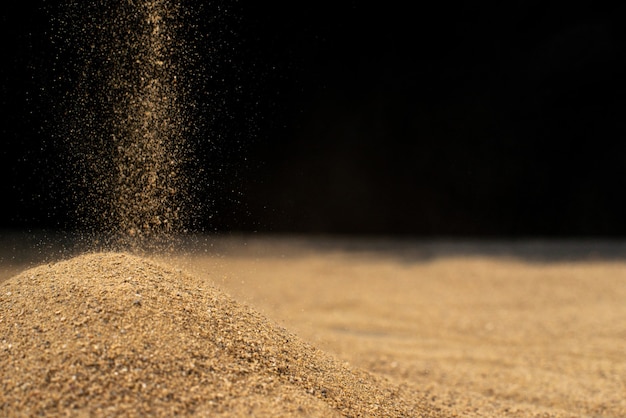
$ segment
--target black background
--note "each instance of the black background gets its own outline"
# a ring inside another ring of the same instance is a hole
[[[198,117],[205,128],[194,140],[199,164],[208,173],[196,198],[204,203],[193,228],[209,231],[246,231],[433,236],[623,236],[626,232],[626,89],[623,81],[626,67],[625,6],[579,5],[532,1],[503,2],[494,5],[459,2],[424,6],[409,2],[367,2],[342,0],[305,3],[268,1],[206,2],[199,19],[207,40],[223,39],[221,52],[205,57],[204,66],[222,77],[210,92],[198,92],[198,99],[207,101],[203,111],[220,113]],[[2,228],[71,228],[74,203],[61,166],[63,151],[51,129],[55,52],[51,42],[51,2],[29,0],[1,5],[0,72],[0,188]]]

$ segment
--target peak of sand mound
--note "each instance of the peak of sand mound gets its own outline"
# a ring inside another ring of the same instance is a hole
[[[0,416],[18,415],[151,416],[216,416],[437,416],[417,400],[403,394],[401,389],[367,373],[351,369],[305,343],[206,283],[174,269],[132,255],[116,253],[87,254],[70,260],[28,270],[0,284]]]

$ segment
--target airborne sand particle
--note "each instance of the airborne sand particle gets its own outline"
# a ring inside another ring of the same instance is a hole
[[[63,17],[59,18],[66,46],[78,58],[77,63],[69,65],[76,77],[66,76],[69,81],[65,102],[69,103],[63,116],[69,127],[64,127],[77,181],[75,185],[79,196],[77,214],[82,229],[97,234],[101,245],[134,249],[152,249],[171,245],[175,237],[185,229],[184,210],[190,199],[184,167],[191,157],[185,134],[189,125],[185,109],[187,89],[180,80],[185,78],[185,46],[179,35],[181,7],[177,0],[121,0],[109,2],[99,1],[89,3],[69,2]]]
[[[137,27],[134,41],[138,44],[135,60],[129,71],[135,76],[128,80],[129,74],[117,74],[111,82],[116,83],[133,82],[125,88],[125,99],[119,102],[116,112],[119,116],[117,128],[115,161],[118,171],[113,193],[115,199],[112,203],[119,240],[126,244],[146,244],[144,240],[174,232],[180,219],[179,208],[176,203],[180,198],[179,150],[183,147],[184,139],[181,133],[181,110],[177,99],[179,95],[176,84],[177,67],[172,61],[170,53],[175,36],[168,25],[168,21],[172,20],[172,4],[163,0],[134,3],[142,25]]]

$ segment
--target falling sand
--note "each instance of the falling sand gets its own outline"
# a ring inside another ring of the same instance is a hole
[[[132,84],[126,100],[122,100],[120,109],[116,109],[119,133],[113,136],[117,146],[115,159],[118,170],[113,192],[112,209],[116,215],[117,228],[121,235],[133,238],[173,232],[180,217],[180,210],[178,206],[180,182],[178,150],[182,149],[181,121],[176,72],[169,56],[173,36],[166,25],[166,18],[172,14],[167,0],[156,0],[141,3],[137,8],[140,20],[145,23],[135,34],[134,44],[138,48],[134,53],[136,78]],[[128,83],[127,74],[119,74],[112,83]]]
[[[75,416],[298,416],[441,416],[419,399],[413,398],[382,378],[350,368],[301,341],[298,337],[275,325],[248,307],[239,304],[209,284],[168,267],[124,253],[96,253],[29,270],[0,284],[0,416],[66,415]]]
[[[56,18],[61,46],[72,53],[76,62],[59,64],[74,70],[75,76],[60,75],[70,79],[64,101],[61,130],[72,167],[69,175],[75,194],[78,227],[88,232],[94,232],[105,245],[126,248],[149,248],[155,245],[170,245],[173,238],[185,229],[184,214],[189,195],[188,180],[190,176],[184,169],[192,154],[185,137],[188,130],[190,109],[194,105],[187,96],[188,86],[184,82],[190,78],[184,63],[192,60],[193,53],[188,50],[184,39],[177,34],[181,27],[181,7],[177,1],[161,0],[81,2],[70,0],[61,14]]]

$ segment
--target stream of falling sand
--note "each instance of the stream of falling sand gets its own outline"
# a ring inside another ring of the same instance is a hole
[[[76,60],[59,60],[68,87],[65,93],[65,106],[60,120],[72,167],[77,200],[77,219],[79,228],[95,238],[94,246],[133,249],[152,249],[171,245],[184,227],[183,215],[188,198],[187,177],[183,172],[190,155],[185,139],[188,122],[184,104],[189,105],[184,85],[186,65],[193,55],[180,35],[182,10],[178,0],[95,0],[91,2],[69,0],[57,20],[59,44]]]
[[[118,240],[124,245],[145,245],[146,241],[161,238],[174,232],[180,220],[180,209],[178,205],[181,183],[180,151],[184,140],[181,127],[181,111],[178,99],[176,67],[172,59],[172,51],[174,35],[167,23],[171,18],[174,6],[168,0],[130,1],[142,24],[135,29],[136,33],[128,40],[134,42],[134,61],[125,65],[120,63],[120,71],[111,78],[113,88],[123,93],[121,98],[115,104],[114,114],[116,121],[112,138],[114,142],[114,164],[117,170],[113,184],[111,210]]]

